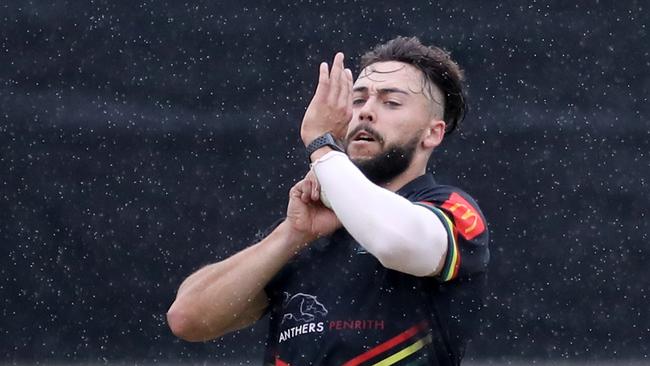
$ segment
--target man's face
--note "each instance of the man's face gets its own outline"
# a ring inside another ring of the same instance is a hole
[[[352,161],[375,183],[386,183],[406,170],[412,161],[414,154],[421,153],[420,144],[432,118],[435,118],[439,109],[426,90],[421,71],[410,65],[394,61],[372,64],[363,70],[353,86],[353,117],[349,125],[346,140],[346,150]]]

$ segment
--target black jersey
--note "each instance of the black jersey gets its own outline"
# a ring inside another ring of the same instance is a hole
[[[449,247],[443,270],[437,277],[418,277],[383,267],[377,259],[366,251],[342,228],[329,237],[318,240],[302,251],[278,273],[265,289],[270,300],[270,326],[265,359],[266,365],[347,365],[459,365],[469,336],[478,326],[478,312],[482,306],[485,288],[485,272],[489,258],[487,226],[484,217],[473,199],[457,188],[435,184],[432,176],[427,174],[412,181],[397,192],[414,203],[427,207],[439,217],[447,230]]]

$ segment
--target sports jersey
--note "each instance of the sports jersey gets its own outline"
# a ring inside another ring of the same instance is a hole
[[[459,365],[470,336],[479,324],[478,312],[483,304],[486,281],[486,270],[489,258],[487,223],[475,201],[467,194],[454,187],[436,184],[432,175],[426,174],[415,179],[396,192],[414,203],[429,208],[444,224],[448,237],[448,248],[443,269],[437,277],[418,277],[386,268],[349,235],[345,229],[339,229],[330,236],[315,241],[296,255],[273,279],[265,289],[270,301],[269,333],[265,355],[265,365],[343,365],[347,366],[368,365]]]

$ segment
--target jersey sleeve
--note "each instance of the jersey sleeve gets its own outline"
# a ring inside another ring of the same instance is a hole
[[[489,251],[488,247],[489,235],[485,219],[476,202],[468,195],[462,191],[447,187],[425,197],[421,197],[414,203],[430,209],[441,221],[447,232],[448,249],[443,268],[437,277],[443,282],[485,271],[489,260]]]

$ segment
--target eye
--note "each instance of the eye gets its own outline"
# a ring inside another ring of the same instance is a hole
[[[391,107],[396,107],[401,106],[401,103],[395,101],[390,100],[386,101],[383,103]]]
[[[354,98],[352,102],[353,104],[354,105],[361,105],[365,103],[365,99],[361,98],[355,98],[355,100]]]

